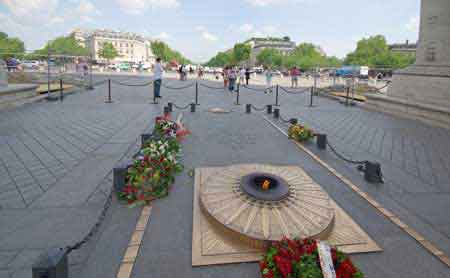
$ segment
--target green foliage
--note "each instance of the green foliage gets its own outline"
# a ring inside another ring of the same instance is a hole
[[[219,67],[221,67],[232,63],[233,58],[232,57],[232,53],[230,52],[219,52],[218,54],[209,60],[206,64],[206,66]]]
[[[155,41],[151,43],[151,49],[155,56],[160,58],[165,62],[173,62],[173,61],[179,64],[190,64],[191,62],[190,60],[185,57],[179,52],[172,49],[165,43],[160,41]]]
[[[25,49],[24,43],[20,40],[21,39],[8,37],[7,33],[1,32],[0,33],[0,58],[5,59],[9,57],[19,57],[24,53]]]
[[[360,65],[372,67],[385,67],[400,68],[405,67],[415,62],[415,57],[411,55],[399,53],[395,53],[389,50],[385,37],[381,35],[377,35],[371,37],[362,39],[357,43],[357,47],[355,51],[347,55],[345,59],[345,64],[352,65]]]
[[[256,58],[258,63],[265,66],[272,67],[280,67],[283,63],[283,56],[281,52],[276,49],[272,48],[265,48],[258,54]]]
[[[45,47],[39,50],[35,51],[35,54],[43,56],[47,55],[50,48],[50,53],[54,55],[59,55],[82,56],[88,56],[89,52],[88,52],[87,48],[83,47],[75,38],[73,35],[65,36],[67,37],[62,36],[48,42]]]
[[[109,61],[110,60],[115,58],[119,56],[119,54],[117,50],[115,48],[112,43],[108,42],[105,42],[102,46],[102,47],[98,52],[99,57],[103,58]]]
[[[234,45],[233,49],[233,53],[232,55],[234,62],[238,63],[244,61],[248,60],[250,58],[251,50],[251,46],[247,44],[242,43],[238,43]]]

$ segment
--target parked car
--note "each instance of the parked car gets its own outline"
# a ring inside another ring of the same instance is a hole
[[[129,71],[131,68],[130,64],[128,63],[120,63],[117,68],[122,71]]]
[[[40,64],[39,61],[23,61],[19,64],[25,69],[38,69]]]

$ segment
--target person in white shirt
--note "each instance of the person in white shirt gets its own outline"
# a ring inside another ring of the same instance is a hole
[[[164,70],[163,66],[161,64],[161,58],[157,58],[154,67],[153,71],[154,91],[154,98],[156,101],[156,98],[161,98],[160,91],[162,81]]]

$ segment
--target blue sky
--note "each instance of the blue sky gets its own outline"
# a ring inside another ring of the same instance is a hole
[[[321,46],[327,54],[342,57],[354,49],[358,40],[371,35],[382,34],[391,42],[417,41],[420,9],[420,0],[244,0],[208,1],[178,0],[0,0],[0,30],[12,36],[18,36],[25,41],[27,49],[41,48],[48,39],[67,34],[76,27],[89,28],[104,28],[135,32],[146,36],[162,39],[194,61],[206,61],[218,51],[227,49],[237,42],[253,36],[289,36],[298,43],[311,42]]]

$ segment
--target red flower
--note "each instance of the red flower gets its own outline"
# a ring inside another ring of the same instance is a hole
[[[277,266],[283,276],[283,277],[287,277],[291,272],[292,274],[292,265],[290,260],[277,255],[273,257]]]
[[[144,198],[146,198],[144,194],[142,193],[143,194],[139,194],[138,199],[138,200],[142,201],[146,199]]]

